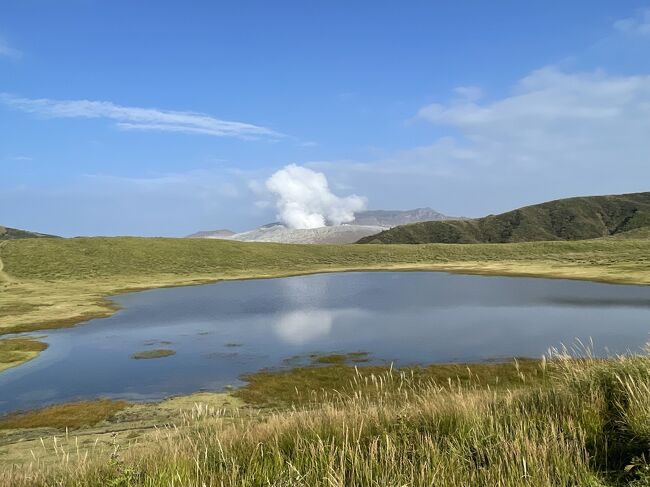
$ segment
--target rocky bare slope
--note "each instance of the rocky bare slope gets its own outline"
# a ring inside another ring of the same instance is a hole
[[[187,238],[213,238],[243,241],[289,243],[353,243],[362,238],[373,235],[398,225],[424,221],[438,221],[450,218],[430,208],[420,208],[411,210],[373,210],[360,212],[355,215],[355,220],[349,224],[334,226],[329,226],[313,229],[291,229],[286,227],[279,222],[270,223],[253,230],[237,233],[227,230],[203,231],[192,234]]]
[[[329,226],[312,229],[290,229],[282,225],[266,226],[250,231],[233,235],[228,239],[240,241],[261,242],[292,243],[318,243],[322,244],[329,243],[353,243],[366,236],[373,235],[386,229],[386,227],[376,226],[350,225]]]

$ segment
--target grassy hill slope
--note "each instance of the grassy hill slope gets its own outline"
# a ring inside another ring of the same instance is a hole
[[[53,237],[55,236],[40,233],[27,231],[8,227],[0,226],[0,240],[20,239],[27,238],[36,238]]]
[[[424,222],[401,226],[361,239],[358,243],[495,243],[591,239],[615,235],[645,227],[650,227],[650,192],[619,195],[568,198],[525,207],[498,215],[491,215],[480,219]]]

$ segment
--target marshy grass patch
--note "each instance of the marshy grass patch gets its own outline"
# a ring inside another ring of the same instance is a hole
[[[148,340],[143,343],[144,346],[163,345],[172,345],[173,343],[172,341],[166,340]]]
[[[542,386],[548,382],[548,374],[556,367],[551,363],[540,360],[527,358],[467,364],[459,363],[441,364],[396,368],[391,365],[375,365],[340,363],[350,358],[345,354],[317,355],[313,354],[306,357],[312,361],[324,357],[324,362],[311,363],[307,366],[295,366],[289,369],[264,370],[242,376],[246,384],[242,387],[234,391],[234,395],[250,404],[261,407],[281,407],[302,406],[326,401],[333,395],[352,395],[360,391],[374,390],[373,380],[385,374],[401,374],[408,378],[412,386],[419,383],[419,387],[439,387],[447,389],[505,390],[522,388],[529,386]],[[295,364],[304,359],[304,355],[289,358],[287,364]],[[353,358],[364,360],[369,357],[363,352],[355,352]]]
[[[38,356],[38,354],[48,348],[48,344],[32,337],[25,338],[20,338],[0,339],[0,372],[7,369],[20,365]]]
[[[365,363],[370,361],[370,355],[368,352],[356,351],[358,352],[322,354],[310,354],[309,357],[312,364],[317,365],[323,364],[324,365],[342,365],[354,363]]]
[[[175,350],[169,349],[157,349],[153,350],[147,350],[134,353],[131,356],[132,359],[137,360],[144,360],[162,358],[172,356],[176,354]]]
[[[35,410],[13,413],[0,417],[0,429],[24,429],[41,428],[74,429],[92,426],[108,419],[129,406],[127,401],[104,400],[85,401],[55,405]]]
[[[370,361],[370,352],[356,351],[354,352],[313,353],[298,354],[288,357],[283,360],[283,365],[288,367],[295,368],[310,366],[335,365],[339,365],[362,364]]]

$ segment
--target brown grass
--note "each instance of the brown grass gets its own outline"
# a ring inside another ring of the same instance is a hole
[[[41,409],[31,411],[15,413],[0,417],[0,429],[39,428],[51,427],[56,428],[69,428],[73,429],[95,425],[110,418],[118,412],[126,408],[130,404],[125,401],[102,400],[85,401],[51,406]]]
[[[41,463],[37,453],[31,466],[0,469],[0,485],[10,487],[142,487],[175,486],[376,487],[384,486],[489,487],[621,486],[646,487],[650,484],[650,467],[646,459],[650,437],[650,359],[646,357],[578,361],[559,355],[555,360],[538,364],[542,370],[552,365],[547,382],[527,387],[509,388],[479,388],[469,373],[467,382],[446,385],[394,369],[368,376],[355,372],[350,389],[330,396],[323,403],[260,414],[239,414],[198,406],[171,425],[153,430],[145,448],[136,445],[122,450],[116,442],[109,458],[93,452],[80,455],[76,441],[53,441],[60,462],[50,467]],[[523,363],[513,367],[512,378],[524,383]]]
[[[30,338],[12,338],[8,339],[0,340],[0,371],[19,365],[38,356],[38,354],[49,347],[46,343]]]

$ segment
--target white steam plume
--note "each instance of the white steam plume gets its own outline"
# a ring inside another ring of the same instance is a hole
[[[353,221],[355,212],[362,211],[366,205],[365,198],[354,195],[343,197],[338,197],[330,191],[325,175],[307,168],[291,164],[273,174],[266,182],[267,189],[277,196],[277,205],[280,220],[289,228],[300,229],[316,228],[328,225],[337,225]]]

